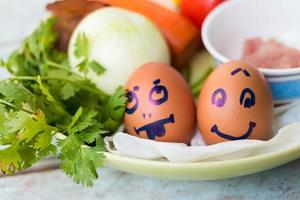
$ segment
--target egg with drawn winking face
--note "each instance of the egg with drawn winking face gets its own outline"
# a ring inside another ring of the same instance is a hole
[[[173,68],[169,65],[156,63],[150,63],[142,66],[135,71],[130,78],[126,86],[128,102],[124,119],[126,131],[130,134],[142,138],[158,141],[166,142],[189,143],[194,134],[194,132],[196,121],[196,112],[194,99],[188,85],[181,75]]]
[[[247,63],[239,61],[231,61],[220,66],[212,73],[206,81],[199,97],[198,108],[197,112],[198,118],[198,125],[201,133],[206,143],[211,144],[227,141],[246,139],[253,139],[266,140],[270,138],[273,113],[273,106],[271,93],[266,80],[257,68]]]

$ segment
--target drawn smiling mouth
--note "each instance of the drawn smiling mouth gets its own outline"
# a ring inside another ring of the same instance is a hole
[[[239,140],[246,139],[250,136],[253,131],[253,130],[256,126],[256,123],[251,121],[250,120],[248,129],[246,133],[239,137],[232,136],[224,133],[220,132],[216,124],[212,126],[211,131],[211,132],[215,133],[219,136],[225,139],[230,140]]]
[[[154,140],[156,136],[157,137],[161,137],[164,136],[166,132],[165,125],[169,123],[174,123],[175,121],[174,114],[172,113],[169,117],[159,120],[156,121],[148,124],[144,126],[137,129],[135,126],[134,129],[135,131],[139,136],[141,132],[145,131],[149,139]]]

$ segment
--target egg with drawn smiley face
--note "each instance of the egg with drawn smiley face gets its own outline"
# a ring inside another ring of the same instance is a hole
[[[189,143],[194,134],[196,122],[196,111],[194,99],[188,85],[181,75],[173,68],[169,65],[157,63],[150,63],[142,66],[133,73],[128,82],[126,88],[128,101],[124,118],[125,127],[127,132],[130,134],[141,138],[164,142]]]
[[[273,108],[271,93],[266,80],[257,68],[247,63],[239,61],[231,61],[220,66],[212,73],[206,81],[199,97],[197,116],[198,116],[198,125],[203,138],[207,144],[215,144],[220,142],[245,139],[251,139],[266,140],[270,138],[272,124]]]

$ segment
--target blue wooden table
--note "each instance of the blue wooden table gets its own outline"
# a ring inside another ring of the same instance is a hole
[[[120,199],[129,200],[141,199],[146,200],[163,200],[167,199],[176,200],[191,200],[196,199],[215,200],[281,200],[286,199],[295,200],[300,199],[300,159],[288,164],[272,170],[252,175],[232,179],[213,181],[179,181],[161,180],[129,174],[109,168],[105,168],[101,170],[101,177],[92,188],[85,188],[75,184],[59,170],[53,170],[10,177],[4,177],[0,178],[0,199],[14,199],[18,200],[23,199],[33,200],[37,199],[70,199],[74,200],[79,199],[89,199],[116,200]]]

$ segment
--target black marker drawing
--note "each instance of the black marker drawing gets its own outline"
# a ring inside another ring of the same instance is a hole
[[[242,105],[246,108],[250,108],[255,105],[256,101],[255,93],[249,88],[245,88],[242,92],[240,98],[240,105]],[[246,96],[248,93],[250,97],[246,97]]]
[[[250,73],[245,69],[239,68],[234,69],[231,73],[232,77],[233,76],[241,71],[243,72],[245,76],[250,77],[251,77]]]
[[[165,125],[171,123],[175,123],[175,118],[173,112],[169,117],[159,120],[156,121],[143,126],[139,128],[134,127],[135,132],[136,132],[139,136],[141,132],[145,131],[149,139],[153,140],[157,137],[161,137],[165,135],[166,134],[166,130]]]
[[[139,90],[139,88],[140,87],[136,86],[132,89],[135,91],[128,91],[127,94],[127,98],[128,100],[126,108],[126,113],[131,114],[133,114],[137,109],[139,105],[139,101],[137,96],[135,92]],[[131,102],[135,102],[134,105],[130,108],[128,107],[130,103],[133,103]]]
[[[160,84],[160,79],[158,79],[153,82],[154,86],[155,85],[151,90],[149,94],[149,98],[148,98],[151,103],[155,105],[160,105],[167,101],[168,99],[168,91],[166,87],[162,85],[158,85]],[[155,95],[153,94],[162,94],[162,97],[158,98],[160,99],[155,99],[153,96]]]
[[[253,130],[256,126],[256,123],[251,121],[250,120],[248,130],[242,135],[238,137],[232,136],[228,134],[222,133],[218,128],[216,124],[212,126],[211,131],[213,133],[215,133],[222,138],[229,140],[240,140],[249,138],[249,137],[253,131]]]
[[[212,93],[211,102],[212,104],[217,106],[218,107],[223,107],[227,99],[226,92],[221,88],[217,88],[219,89],[215,90],[213,94]]]

